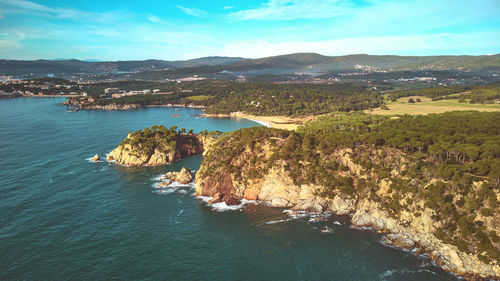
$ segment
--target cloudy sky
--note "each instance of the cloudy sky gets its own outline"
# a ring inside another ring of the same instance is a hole
[[[500,0],[410,0],[404,1],[388,0],[294,0],[232,1],[225,0],[195,1],[145,0],[139,1],[109,0],[0,0],[0,59],[46,59],[69,58],[106,60],[163,59],[173,60],[209,56],[238,56],[252,58],[299,52],[314,52],[326,55],[360,54],[435,55],[447,54],[451,55],[466,54],[474,55],[500,53]]]

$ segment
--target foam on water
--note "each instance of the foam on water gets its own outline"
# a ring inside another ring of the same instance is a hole
[[[285,222],[293,220],[294,219],[290,218],[288,219],[274,220],[268,221],[270,222],[265,222],[265,224],[273,224]]]
[[[254,204],[254,205],[258,204],[258,202],[254,200],[250,200],[242,199],[238,205],[228,205],[224,202],[213,203],[209,203],[213,198],[214,197],[206,196],[196,196],[196,198],[201,200],[201,201],[206,203],[207,205],[211,207],[213,211],[223,212],[226,211],[230,211],[241,210],[245,205],[250,204]]]
[[[366,226],[352,226],[351,224],[350,228],[353,229],[361,231],[376,231],[376,229],[372,227]]]
[[[161,195],[174,193],[174,192],[182,194],[186,194],[190,191],[194,190],[195,188],[195,183],[183,184],[177,182],[173,182],[166,186],[160,186],[162,182],[161,181],[157,181],[152,185],[155,190],[153,192]]]
[[[429,273],[433,275],[438,275],[434,271],[427,269],[409,270],[411,269],[389,269],[391,270],[386,270],[386,271],[379,275],[380,280],[387,280],[386,277],[401,276],[410,275],[423,272]]]
[[[88,162],[93,163],[98,163],[100,162],[96,162],[92,161],[92,157],[84,159]]]

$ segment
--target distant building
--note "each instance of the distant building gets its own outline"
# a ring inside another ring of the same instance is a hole
[[[433,77],[415,77],[414,79],[418,81],[425,82],[435,81],[437,79]]]
[[[107,88],[104,90],[105,94],[114,94],[119,93],[119,89],[117,88]]]

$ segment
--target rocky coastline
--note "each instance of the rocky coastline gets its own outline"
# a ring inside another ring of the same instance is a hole
[[[325,194],[330,191],[326,186],[310,184],[298,184],[287,169],[288,162],[281,160],[276,162],[260,176],[252,177],[253,171],[274,157],[275,145],[266,140],[257,147],[242,147],[238,149],[239,154],[232,156],[231,165],[241,167],[235,174],[216,158],[228,145],[221,142],[212,147],[217,149],[205,152],[205,158],[195,177],[196,189],[195,196],[212,197],[210,203],[224,202],[228,205],[239,205],[242,199],[260,201],[272,207],[285,208],[298,211],[321,212],[330,212],[337,215],[349,215],[354,228],[372,228],[384,234],[384,243],[426,254],[437,264],[447,271],[452,272],[469,280],[496,279],[500,278],[500,265],[494,260],[489,263],[482,261],[477,254],[464,252],[454,245],[446,243],[434,235],[443,222],[436,215],[435,211],[425,205],[424,201],[413,197],[403,198],[401,202],[412,201],[412,205],[408,205],[396,215],[390,213],[385,206],[365,194],[346,195],[340,192]],[[355,163],[353,155],[361,152],[346,148],[335,150],[329,157],[334,157],[338,163],[347,168],[339,174],[356,178],[369,179],[378,175],[366,173],[362,166]],[[390,154],[395,155],[391,161],[393,179],[396,180],[409,165],[409,159],[396,151],[373,151],[373,155]],[[388,197],[394,196],[390,180],[379,180],[377,190],[378,195]],[[484,220],[485,227],[490,231],[499,231],[500,217]],[[419,188],[427,188],[440,179],[432,179]],[[250,165],[255,157],[262,160]]]
[[[433,219],[433,210],[427,209],[418,217],[412,212],[405,212],[400,218],[395,218],[389,214],[378,203],[365,198],[348,198],[337,194],[333,199],[316,195],[321,186],[303,185],[299,186],[294,184],[292,178],[282,169],[272,169],[262,180],[247,184],[235,181],[228,175],[222,178],[205,177],[195,176],[196,190],[195,196],[207,196],[212,197],[210,203],[224,202],[228,205],[238,205],[242,199],[260,201],[272,207],[287,208],[297,211],[321,212],[330,212],[337,215],[349,215],[354,228],[372,228],[384,234],[383,242],[390,245],[400,248],[428,254],[433,261],[446,271],[452,272],[468,280],[495,279],[500,278],[500,266],[496,264],[487,264],[479,260],[476,255],[461,252],[456,246],[444,243],[432,234],[439,222]],[[211,187],[216,179],[220,182],[215,189]]]

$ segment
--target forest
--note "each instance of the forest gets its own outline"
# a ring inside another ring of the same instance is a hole
[[[294,116],[327,114],[333,112],[342,112],[359,111],[386,106],[387,101],[396,101],[399,97],[414,96],[426,96],[434,100],[455,99],[463,103],[500,103],[500,84],[494,83],[478,86],[442,86],[418,89],[402,90],[388,90],[388,85],[378,86],[361,83],[314,84],[308,83],[295,84],[263,82],[242,82],[208,79],[207,80],[177,83],[169,82],[122,81],[109,83],[98,83],[85,85],[81,91],[85,91],[94,98],[96,104],[103,105],[112,103],[121,104],[138,104],[144,106],[151,105],[170,104],[185,105],[191,104],[206,107],[208,113],[219,114],[227,114],[233,112],[242,112],[255,115],[275,115]],[[157,89],[167,94],[156,95],[152,94],[129,96],[111,99],[110,95],[103,94],[105,89],[109,87],[116,88],[127,91],[149,89]]]
[[[345,112],[375,108],[382,104],[383,98],[380,93],[369,88],[365,85],[357,84],[342,83],[331,85],[301,84],[280,84],[264,82],[252,82],[242,83],[220,80],[210,80],[208,81],[184,82],[180,84],[172,83],[135,82],[129,81],[88,85],[85,89],[95,100],[96,104],[104,105],[112,103],[121,104],[133,103],[142,105],[173,104],[192,104],[206,106],[208,113],[215,113],[222,114],[238,111],[258,115],[290,115],[323,114],[333,111],[341,111]],[[124,90],[137,90],[157,88],[161,91],[170,93],[162,95],[138,95],[112,99],[107,95],[102,94],[106,87],[115,87]],[[208,97],[203,99],[188,98],[202,96]]]
[[[435,101],[437,100],[452,99],[458,99],[459,102],[466,103],[479,103],[483,104],[496,103],[500,103],[500,83],[497,82],[484,85],[462,86],[441,86],[428,88],[398,91],[390,92],[387,96],[388,100],[395,101],[400,97],[415,96],[425,96],[431,98]]]
[[[176,148],[176,142],[179,135],[187,131],[183,128],[179,131],[176,125],[169,128],[167,128],[162,125],[154,125],[150,128],[145,128],[145,129],[136,131],[132,133],[120,143],[120,147],[121,146],[128,144],[137,149],[143,154],[152,155],[155,149],[165,153]]]

